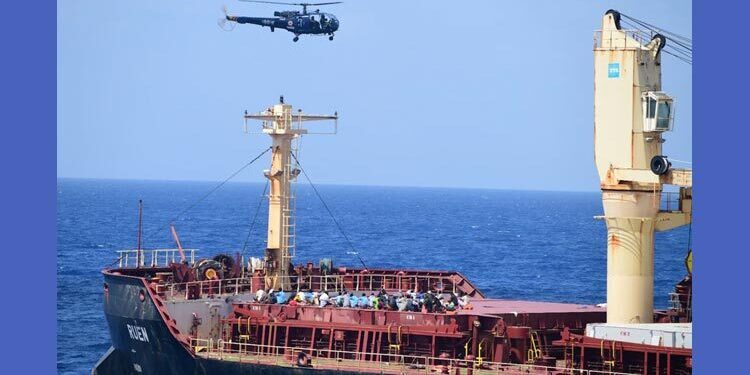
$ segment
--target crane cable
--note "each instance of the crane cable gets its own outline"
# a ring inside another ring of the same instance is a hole
[[[651,24],[646,22],[622,13],[619,14],[628,21],[625,22],[627,23],[643,35],[648,35],[638,28],[644,28],[652,33],[658,33],[669,37],[670,41],[675,44],[669,43],[668,42],[663,51],[664,52],[689,64],[692,65],[692,39]]]
[[[352,254],[356,255],[363,267],[367,269],[366,264],[360,256],[353,244],[347,235],[344,231],[342,227],[336,219],[331,210],[311,180],[308,175],[299,162],[294,152],[290,152],[296,163],[302,173],[308,182],[330,216],[341,234],[344,238],[351,249]]]
[[[269,181],[267,178],[263,192],[258,201],[254,215],[251,223],[249,227],[248,232],[242,247],[242,254],[243,258],[244,258],[249,240],[257,220],[258,215],[263,201],[266,195],[269,185]]]
[[[189,206],[181,211],[170,220],[169,219],[168,225],[172,225],[176,221],[180,219],[184,214],[188,212],[195,207],[237,175],[252,164],[259,159],[265,154],[273,148],[269,147],[262,152],[254,158],[245,164],[222,181]],[[149,233],[148,235],[143,235],[144,239],[150,237],[155,234],[156,228],[154,231]]]

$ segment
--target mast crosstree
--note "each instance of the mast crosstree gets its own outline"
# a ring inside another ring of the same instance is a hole
[[[279,103],[257,114],[244,114],[244,120],[262,120],[262,133],[269,135],[272,140],[271,168],[263,172],[269,182],[269,199],[267,241],[264,263],[266,288],[289,290],[291,286],[290,279],[291,263],[296,251],[296,217],[295,190],[293,184],[300,172],[296,157],[292,157],[292,153],[297,154],[297,145],[300,137],[309,132],[302,126],[302,122],[332,120],[337,122],[338,115],[317,115],[305,114],[300,111],[293,113],[291,105],[285,104],[282,96]]]

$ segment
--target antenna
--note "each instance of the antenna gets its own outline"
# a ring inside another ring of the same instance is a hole
[[[139,200],[139,217],[138,221],[137,240],[136,267],[140,267],[142,262],[142,251],[141,247],[142,243],[142,218],[143,204],[142,200]]]

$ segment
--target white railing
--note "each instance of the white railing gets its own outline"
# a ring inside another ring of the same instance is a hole
[[[180,262],[179,249],[169,249],[135,250],[123,250],[117,251],[118,254],[119,268],[154,267],[167,267],[171,263]],[[195,263],[195,253],[198,249],[183,249],[185,255],[190,264]]]
[[[242,342],[191,338],[191,348],[197,356],[237,362],[283,366],[287,367],[298,365],[298,356],[302,353],[312,361],[308,366],[313,368],[370,373],[376,372],[383,373],[411,374],[456,373],[456,369],[472,369],[477,374],[526,374],[530,373],[545,374],[567,374],[590,375],[604,374],[615,375],[630,375],[619,372],[577,369],[526,364],[520,364],[485,361],[481,358],[470,360],[424,356],[416,356],[393,353],[358,352],[339,350],[261,345]]]
[[[434,288],[446,293],[457,291],[457,287],[448,276],[409,275],[365,273],[363,274],[322,275],[298,276],[289,276],[287,285],[294,285],[293,289],[288,291],[305,291],[311,289],[319,292],[323,291],[340,293],[344,291],[351,292],[368,292],[377,291],[385,287],[386,291],[414,290],[415,285],[427,285],[430,289]],[[253,292],[257,289],[253,288],[252,278],[245,278],[227,279],[208,281],[196,281],[181,283],[166,283],[156,286],[166,299],[187,297],[187,292],[204,294],[209,292],[213,295],[236,294],[249,291]],[[401,288],[407,284],[408,288]]]
[[[246,292],[253,292],[252,279],[242,278],[235,278],[231,279],[224,279],[214,280],[196,281],[181,283],[169,283],[156,285],[157,292],[161,295],[164,300],[169,301],[176,299],[198,299],[205,295],[213,296],[236,295]]]
[[[651,39],[647,39],[645,32],[638,30],[596,30],[594,36],[594,48],[596,49],[601,48],[626,50],[639,49],[649,43]]]

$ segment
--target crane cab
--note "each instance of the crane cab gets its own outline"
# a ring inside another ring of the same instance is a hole
[[[643,117],[643,132],[658,132],[671,131],[673,127],[674,117],[674,101],[670,96],[663,92],[651,91],[647,91],[642,94]]]

